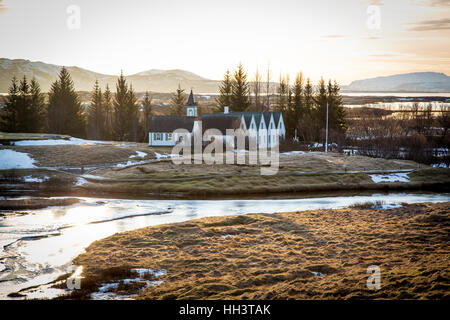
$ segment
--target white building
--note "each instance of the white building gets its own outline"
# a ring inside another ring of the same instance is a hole
[[[204,114],[198,119],[197,107],[192,90],[185,107],[186,111],[186,116],[154,116],[151,123],[149,137],[149,146],[172,146],[187,139],[191,139],[193,132],[201,128],[203,134],[207,129],[217,129],[216,135],[205,137],[204,135],[204,140],[209,141],[213,138],[228,141],[235,138],[226,136],[226,129],[242,129],[248,137],[253,137],[257,139],[257,143],[260,148],[271,148],[275,146],[277,142],[285,139],[286,131],[283,117],[281,112],[228,112],[228,107],[225,107],[224,113],[218,113]],[[177,129],[186,129],[190,134],[180,137],[173,132]]]

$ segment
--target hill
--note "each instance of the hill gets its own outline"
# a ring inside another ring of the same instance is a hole
[[[162,70],[153,69],[128,76],[126,76],[128,81],[132,82],[134,90],[142,92],[147,90],[157,92],[171,92],[175,91],[179,83],[183,89],[193,88],[198,93],[213,93],[217,92],[219,81],[211,80],[202,77],[190,72],[182,70]],[[62,66],[40,62],[35,62],[22,59],[10,59],[0,58],[0,92],[7,93],[12,77],[22,78],[24,75],[30,78],[35,77],[39,82],[44,92],[48,91],[52,82],[56,80],[59,72]],[[98,73],[85,69],[74,66],[67,67],[71,75],[77,91],[91,91],[95,81],[98,80],[101,87],[105,87],[107,83],[113,91],[118,76]]]
[[[430,72],[419,72],[415,73],[400,74],[354,81],[349,86],[345,87],[347,91],[373,91],[396,92],[450,92],[450,77],[442,73]]]

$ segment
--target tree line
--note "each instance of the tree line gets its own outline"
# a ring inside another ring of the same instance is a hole
[[[112,93],[108,85],[103,93],[97,80],[93,88],[90,105],[85,109],[82,105],[78,95],[75,90],[73,81],[67,69],[63,67],[60,72],[57,80],[52,83],[46,103],[45,95],[41,91],[39,84],[34,77],[30,82],[25,76],[19,81],[14,77],[11,82],[5,107],[0,118],[0,127],[2,131],[35,133],[48,132],[101,140],[136,141],[146,141],[152,114],[152,99],[149,93],[145,94],[141,105],[138,104],[138,100],[131,84],[129,86],[122,72],[116,83],[116,93]]]
[[[225,106],[229,107],[231,112],[254,111],[277,111],[282,112],[286,128],[286,134],[288,138],[296,138],[303,141],[320,141],[325,139],[326,113],[328,104],[328,115],[329,129],[333,136],[342,135],[346,132],[345,111],[343,105],[339,84],[330,80],[326,83],[322,78],[315,87],[309,78],[305,79],[300,71],[291,85],[289,75],[281,75],[274,91],[271,81],[271,71],[268,67],[265,85],[263,82],[261,73],[257,69],[254,77],[250,81],[241,62],[233,73],[227,70],[219,87],[219,95],[216,101],[218,105],[217,112],[223,112]]]

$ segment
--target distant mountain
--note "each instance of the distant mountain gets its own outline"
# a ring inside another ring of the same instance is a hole
[[[196,93],[215,93],[218,89],[219,81],[210,80],[184,70],[161,70],[153,69],[125,77],[132,83],[134,90],[140,92],[146,91],[163,92],[174,92],[179,84],[185,89],[194,88]],[[39,62],[33,62],[28,60],[18,59],[11,60],[11,59],[0,58],[0,92],[7,93],[12,77],[15,76],[19,79],[25,75],[29,78],[35,77],[39,82],[43,91],[48,91],[52,83],[57,79],[61,66]],[[114,75],[101,74],[77,67],[72,66],[67,68],[71,75],[77,91],[91,91],[93,87],[95,80],[99,81],[101,87],[105,87],[108,83],[113,92],[115,89],[115,84],[118,77]]]
[[[378,77],[369,79],[353,81],[350,85],[345,88],[346,91],[370,91],[393,92],[450,92],[450,77],[442,73],[428,72],[419,72],[415,73],[411,73],[394,75],[382,77]]]

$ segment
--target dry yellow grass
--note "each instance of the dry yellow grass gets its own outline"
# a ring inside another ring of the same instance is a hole
[[[136,151],[141,151],[148,154],[144,159],[149,159],[155,157],[154,153],[144,144],[135,144],[135,146],[120,147],[119,145],[99,145],[66,145],[44,146],[25,146],[1,147],[0,149],[8,148],[18,152],[28,153],[31,157],[37,161],[36,165],[40,167],[80,166],[97,165],[122,162],[126,162],[129,160],[142,160],[141,158],[131,159],[129,157],[136,154]]]
[[[450,202],[438,204],[417,204],[389,210],[361,209],[351,208],[336,210],[322,210],[264,215],[260,214],[239,216],[206,218],[182,223],[152,227],[118,234],[93,243],[85,253],[76,258],[75,263],[84,266],[84,291],[72,297],[87,298],[89,292],[95,290],[100,282],[111,279],[111,274],[119,275],[132,267],[139,267],[168,270],[161,285],[150,287],[140,292],[139,299],[384,299],[450,299],[450,250],[448,246],[450,231]],[[366,288],[366,267],[377,264],[381,269],[381,289],[373,291]],[[319,271],[323,276],[313,274]]]

